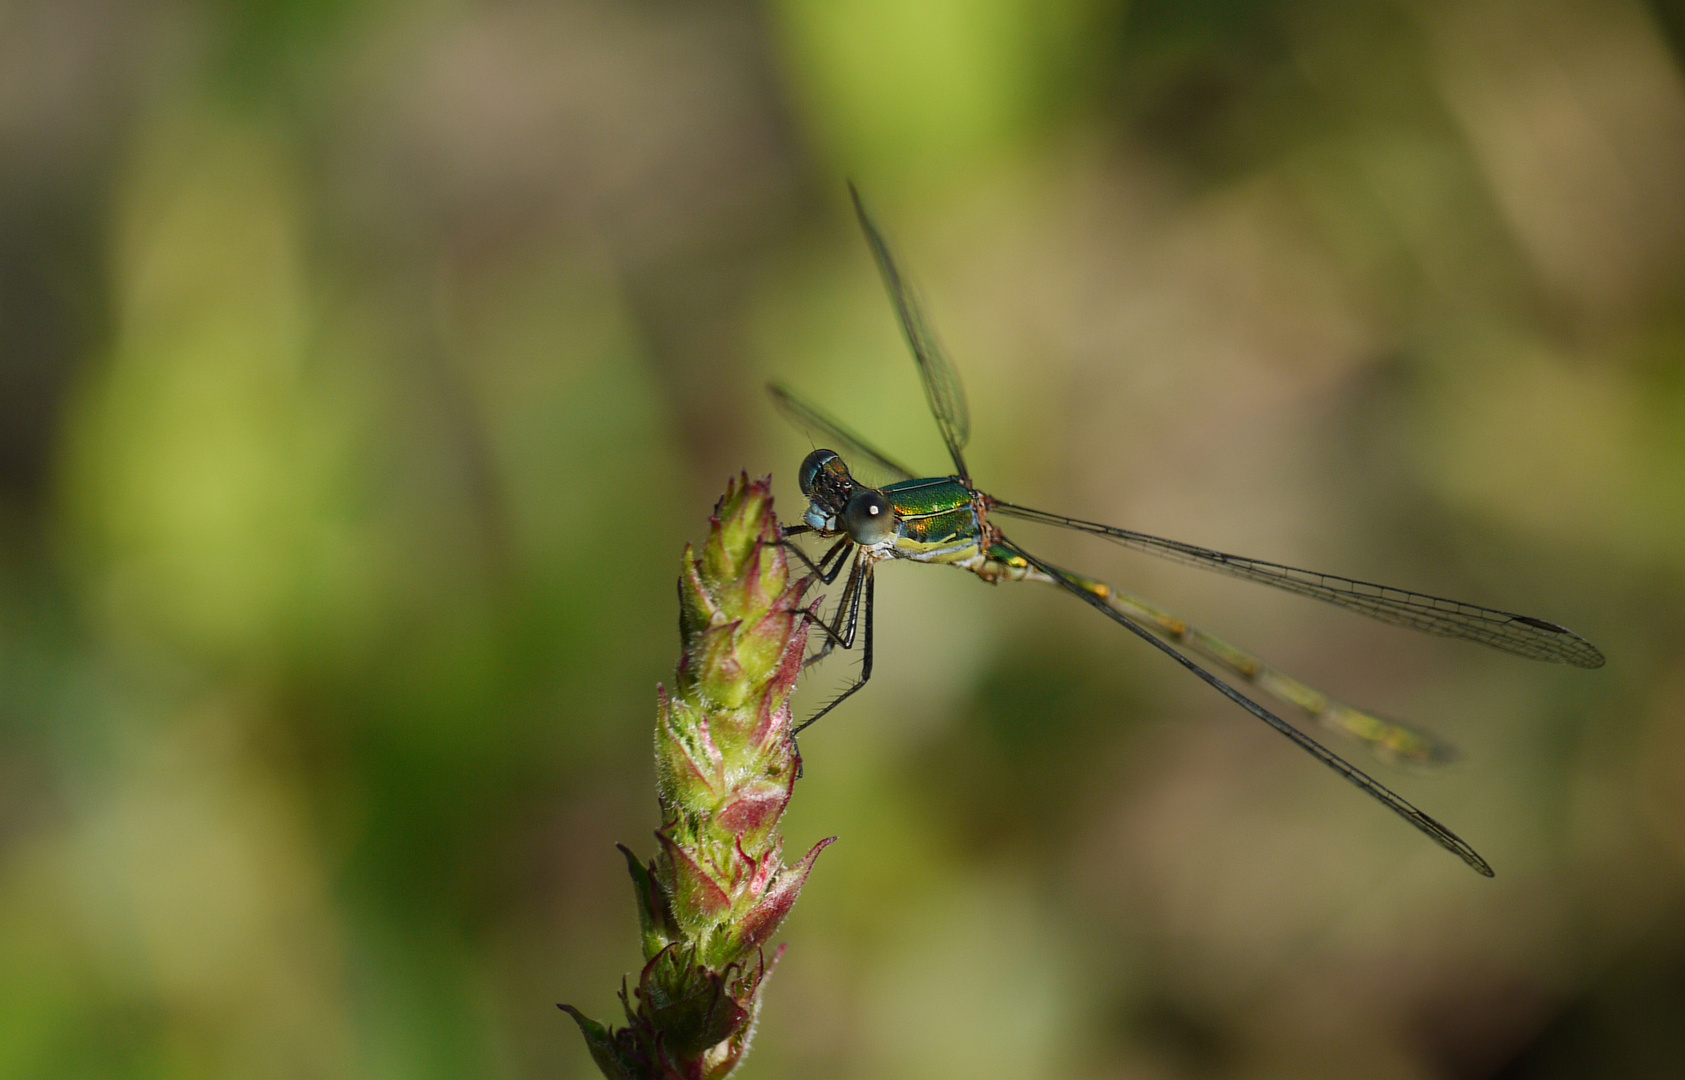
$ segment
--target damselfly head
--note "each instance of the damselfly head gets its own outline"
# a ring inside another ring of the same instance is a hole
[[[854,531],[848,524],[850,511],[855,500],[864,493],[876,494],[874,490],[859,483],[852,476],[839,454],[827,449],[818,449],[807,455],[798,471],[798,482],[802,492],[811,501],[803,519],[812,528],[823,535],[833,535],[848,527],[852,536]],[[879,517],[863,510],[860,520],[864,523]],[[889,519],[887,502],[883,502],[883,520]]]

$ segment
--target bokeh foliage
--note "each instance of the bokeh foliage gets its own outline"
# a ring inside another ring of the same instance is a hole
[[[941,451],[843,193],[846,174],[870,194],[969,383],[977,478],[1004,497],[1246,553],[1447,593],[1563,621],[1600,643],[1612,663],[1588,676],[1431,641],[1062,537],[1037,538],[1051,556],[1127,585],[1354,703],[1420,721],[1465,751],[1447,774],[1384,777],[1487,854],[1500,876],[1485,883],[1065,597],[911,566],[884,570],[874,684],[803,738],[808,771],[786,827],[796,848],[839,834],[805,893],[745,1077],[1678,1076],[1685,1061],[1685,356],[1685,10],[1671,0],[1027,0],[379,3],[374,0],[20,0],[0,9],[0,1076],[588,1077],[592,1066],[553,1004],[638,966],[615,840],[648,847],[654,683],[671,675],[674,561],[729,475],[772,471],[787,514],[805,438],[782,428],[758,389],[772,375],[831,406],[896,455],[939,469]],[[848,677],[843,658],[809,678],[809,702]]]

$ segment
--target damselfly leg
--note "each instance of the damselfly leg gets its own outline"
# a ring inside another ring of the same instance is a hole
[[[819,662],[837,646],[848,652],[853,647],[864,595],[864,609],[862,643],[862,662],[857,679],[828,703],[795,728],[792,734],[798,734],[816,722],[862,688],[870,679],[873,666],[873,635],[875,579],[874,564],[861,560],[856,560],[837,615],[838,625],[842,623],[843,607],[847,607],[847,626],[840,633],[836,627],[826,627],[827,639],[818,652],[804,661],[804,666]]]

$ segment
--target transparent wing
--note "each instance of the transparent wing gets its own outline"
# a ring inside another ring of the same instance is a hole
[[[778,383],[769,383],[767,390],[774,403],[785,416],[797,426],[807,430],[822,433],[836,444],[832,448],[845,455],[845,459],[866,460],[879,470],[891,474],[894,481],[915,479],[913,472],[877,450],[835,418],[818,407],[801,399]]]
[[[1321,600],[1386,622],[1436,635],[1478,642],[1519,656],[1589,668],[1601,667],[1606,660],[1594,645],[1566,628],[1547,621],[1454,600],[1223,553],[1187,544],[994,500],[991,511],[1000,515],[1087,532],[1136,550]]]
[[[1107,604],[1105,599],[1086,586],[1086,580],[1039,559],[1002,537],[1001,545],[1050,577],[1058,585],[1159,649],[1241,707],[1289,739],[1317,760],[1378,801],[1486,877],[1494,876],[1491,867],[1471,846],[1446,827],[1342,758],[1206,670],[1125,614]]]
[[[904,333],[912,350],[932,413],[960,477],[970,477],[961,452],[969,440],[969,414],[962,383],[939,342],[927,323],[917,298],[903,278],[883,237],[864,205],[857,189],[850,183],[849,189],[857,215],[892,300],[895,304]]]

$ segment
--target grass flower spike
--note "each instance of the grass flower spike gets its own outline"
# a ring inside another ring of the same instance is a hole
[[[636,892],[645,962],[634,989],[620,993],[628,1024],[615,1030],[562,1005],[577,1021],[598,1066],[609,1080],[714,1080],[730,1075],[748,1049],[763,987],[783,948],[767,956],[765,946],[791,909],[826,839],[791,866],[783,863],[779,825],[801,765],[792,734],[790,697],[801,669],[810,622],[800,602],[812,579],[791,580],[767,480],[750,481],[746,474],[732,482],[718,504],[700,557],[687,544],[679,586],[681,653],[673,690],[659,689],[655,746],[661,819],[657,853],[646,865],[623,846]]]

